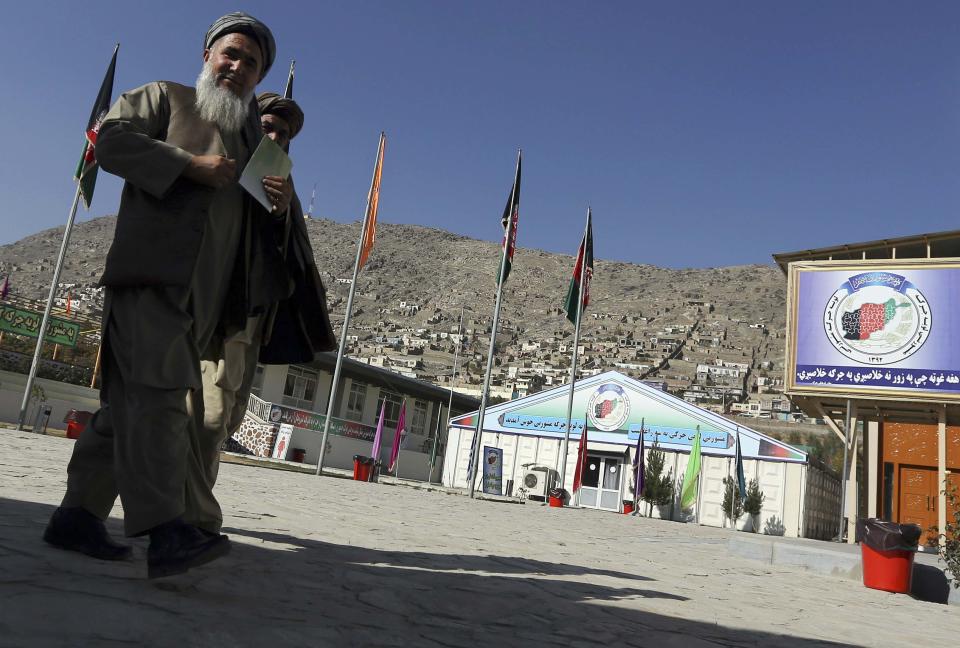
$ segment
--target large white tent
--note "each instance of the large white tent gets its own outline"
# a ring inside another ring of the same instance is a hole
[[[761,530],[790,536],[829,537],[835,531],[839,502],[839,479],[809,465],[805,452],[613,370],[576,382],[564,488],[572,490],[579,438],[587,425],[588,460],[582,489],[571,504],[622,512],[622,503],[633,498],[630,466],[642,427],[647,456],[655,441],[666,455],[665,467],[680,482],[699,426],[703,461],[697,500],[692,509],[681,510],[678,502],[653,511],[653,515],[721,527],[727,524],[722,511],[723,478],[732,474],[738,434],[747,480],[757,479],[766,497],[759,519]],[[548,482],[560,473],[561,450],[566,424],[569,386],[563,386],[489,407],[485,413],[481,446],[502,453],[503,494],[515,494],[531,471],[537,471]],[[467,473],[477,411],[451,420],[443,472],[443,485],[468,488]],[[748,526],[753,523],[744,516],[739,526]]]

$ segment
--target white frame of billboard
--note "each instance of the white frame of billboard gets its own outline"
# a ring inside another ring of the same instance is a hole
[[[787,277],[787,302],[784,375],[785,394],[789,396],[811,396],[848,398],[953,404],[960,402],[960,393],[953,394],[934,390],[887,388],[861,388],[854,385],[834,386],[819,385],[813,386],[795,384],[797,350],[796,345],[796,335],[799,282],[798,275],[808,272],[847,270],[851,272],[877,271],[900,272],[918,269],[960,269],[960,258],[945,258],[875,259],[833,261],[829,260],[789,262]]]

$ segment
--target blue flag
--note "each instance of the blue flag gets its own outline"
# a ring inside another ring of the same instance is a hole
[[[633,465],[635,473],[635,491],[634,489],[635,500],[638,500],[644,488],[645,480],[644,436],[644,419],[642,419],[640,431]]]
[[[741,448],[739,428],[737,426],[736,433],[736,451],[735,458],[737,482],[740,498],[743,502],[746,497],[746,486]]]

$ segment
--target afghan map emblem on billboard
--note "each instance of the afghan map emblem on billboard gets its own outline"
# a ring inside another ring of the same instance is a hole
[[[619,430],[629,418],[630,410],[630,398],[622,387],[614,383],[607,383],[600,386],[588,400],[587,415],[590,425],[599,430],[607,432]]]
[[[907,396],[938,401],[960,399],[960,312],[957,288],[960,283],[960,259],[880,259],[856,261],[816,261],[791,263],[788,270],[788,302],[786,384],[788,394],[816,393],[892,397]]]
[[[903,276],[889,272],[878,271],[862,273],[849,277],[829,299],[825,308],[823,322],[825,333],[834,348],[851,360],[874,365],[887,365],[904,359],[919,351],[930,335],[932,323],[931,309],[926,299],[917,287]]]

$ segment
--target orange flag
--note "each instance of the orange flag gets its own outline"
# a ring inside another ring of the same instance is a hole
[[[72,301],[72,293],[68,292],[67,302],[66,307],[66,315],[70,315],[71,313]]]
[[[378,149],[377,159],[370,190],[368,196],[367,212],[365,216],[362,236],[362,240],[358,268],[362,268],[368,259],[375,243],[376,229],[376,222],[379,199],[383,157],[385,145],[385,134],[381,132]]]

